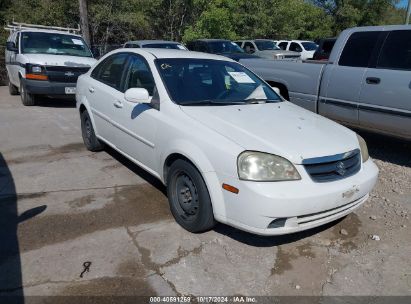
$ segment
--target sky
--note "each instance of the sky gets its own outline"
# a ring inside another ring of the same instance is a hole
[[[398,7],[407,7],[408,1],[409,0],[401,0],[399,4],[398,3]]]

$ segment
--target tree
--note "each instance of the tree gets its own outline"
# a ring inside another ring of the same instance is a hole
[[[79,8],[80,18],[82,33],[84,39],[87,44],[90,45],[91,41],[90,38],[90,34],[88,17],[87,0],[79,0]]]
[[[400,9],[396,8],[396,4],[398,4],[400,0],[313,0],[312,3],[321,8],[333,19],[333,30],[334,34],[338,34],[343,30],[350,27],[359,26],[381,25],[386,24],[393,24],[397,23],[398,18],[395,17],[402,14]]]

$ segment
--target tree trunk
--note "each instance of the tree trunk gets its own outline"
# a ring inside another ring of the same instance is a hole
[[[80,21],[81,25],[82,34],[85,41],[90,47],[91,45],[90,36],[90,32],[88,19],[87,0],[79,0],[79,1]]]

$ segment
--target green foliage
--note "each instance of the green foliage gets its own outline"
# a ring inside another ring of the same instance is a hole
[[[396,8],[396,4],[398,4],[400,0],[334,0],[336,1],[328,0],[314,0],[312,3],[323,9],[333,20],[332,28],[335,35],[339,34],[343,30],[350,27],[359,26],[366,26],[390,24],[400,24],[404,22],[404,10]]]
[[[121,44],[130,39],[163,39],[188,41],[197,38],[224,38],[231,39],[244,38],[311,39],[328,36],[334,36],[347,27],[367,25],[402,23],[405,12],[395,7],[397,0],[252,0],[95,0],[88,0],[89,19],[92,43],[96,45]],[[0,20],[3,24],[7,21],[13,21],[51,25],[76,27],[79,22],[78,0],[0,0]],[[5,40],[6,32],[0,31],[1,39]]]

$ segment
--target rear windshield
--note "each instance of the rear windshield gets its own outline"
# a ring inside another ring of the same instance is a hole
[[[212,41],[207,43],[211,52],[212,53],[217,54],[221,54],[240,53],[244,53],[244,50],[237,45],[236,43],[229,41]]]
[[[303,42],[301,43],[306,51],[313,51],[317,50],[318,46],[318,45],[313,42]]]
[[[146,48],[157,48],[172,49],[183,50],[187,50],[183,45],[175,43],[153,43],[149,44],[145,44],[141,47]]]
[[[263,51],[264,50],[280,50],[280,48],[272,41],[260,40],[256,40],[255,43],[259,50]]]
[[[23,32],[21,35],[21,41],[22,53],[39,54],[67,55],[71,56],[92,57],[92,54],[88,47],[84,41],[81,37],[72,35],[64,34],[53,33],[33,32]]]

